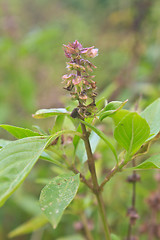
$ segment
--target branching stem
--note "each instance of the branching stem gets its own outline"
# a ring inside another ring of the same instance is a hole
[[[84,124],[82,122],[81,125],[83,136],[83,138],[87,154],[88,159],[88,163],[89,171],[90,171],[93,185],[93,190],[95,195],[97,199],[99,210],[99,211],[103,225],[105,237],[106,240],[111,240],[109,228],[106,217],[104,204],[102,196],[102,191],[101,193],[100,188],[98,182],[96,173],[95,164],[91,148],[90,144],[89,139],[88,133]]]
[[[123,161],[122,162],[114,167],[113,168],[108,174],[103,181],[100,186],[100,190],[103,190],[104,185],[118,172],[122,170],[120,169],[124,168],[122,167],[126,165],[126,163],[127,162]]]

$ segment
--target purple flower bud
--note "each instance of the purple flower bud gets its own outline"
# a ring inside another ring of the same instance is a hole
[[[78,76],[72,80],[72,83],[75,85],[77,85],[81,83],[82,79],[80,76]]]
[[[94,50],[93,48],[90,52],[89,50],[88,57],[89,57],[93,58],[97,56],[98,56],[98,49],[96,47]]]
[[[96,47],[95,49],[93,45],[92,47],[88,48],[84,48],[81,50],[81,54],[83,54],[87,57],[89,57],[93,58],[97,56],[98,54],[98,50]]]
[[[66,81],[67,80],[75,78],[77,76],[74,74],[66,74],[62,76],[62,80]]]

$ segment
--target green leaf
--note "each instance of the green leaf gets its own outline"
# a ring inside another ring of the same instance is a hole
[[[27,234],[33,232],[37,230],[46,224],[48,221],[45,216],[41,215],[39,216],[37,216],[32,218],[28,221],[19,226],[8,234],[8,237],[11,238],[22,235]]]
[[[77,234],[78,235],[72,235],[65,237],[67,236],[59,238],[56,240],[85,240],[82,236]]]
[[[32,115],[34,118],[39,119],[51,117],[58,115],[68,115],[71,113],[69,112],[64,108],[55,108],[53,109],[42,109],[38,110],[35,114]]]
[[[0,148],[2,148],[6,146],[7,144],[11,143],[11,141],[2,139],[0,139]]]
[[[26,138],[19,140],[14,141],[8,144],[3,148],[0,151],[0,202],[0,206],[2,206],[9,197],[19,186],[24,180],[25,179],[44,150],[50,138],[46,137],[29,137],[31,138]]]
[[[118,161],[118,159],[115,148],[114,147],[107,138],[105,134],[97,128],[94,126],[90,124],[89,123],[82,120],[80,120],[81,122],[87,126],[97,134],[104,142],[108,145],[115,157],[116,161]]]
[[[145,118],[148,123],[150,127],[150,132],[152,136],[148,139],[152,139],[153,138],[159,133],[160,129],[160,98],[158,98],[158,99],[148,106],[141,114],[142,117]]]
[[[117,235],[113,234],[111,234],[111,240],[120,240],[120,239]]]
[[[119,123],[115,129],[114,134],[114,136],[118,143],[126,149],[129,154],[129,155],[133,155],[141,146],[148,138],[150,134],[150,129],[145,119],[144,119],[135,112],[132,112],[122,119]]]
[[[112,101],[108,103],[103,110],[103,112],[110,111],[114,110],[112,111],[114,111],[118,109],[122,104],[124,102],[118,101]]]
[[[127,100],[123,102],[117,101],[113,101],[107,104],[103,110],[101,112],[99,116],[100,121],[101,121],[105,118],[111,115],[116,113],[118,111],[126,104],[128,100]]]
[[[147,169],[145,170],[150,169],[160,169],[160,154],[156,154],[158,155],[155,155],[146,160],[137,166],[131,169],[145,169],[143,170]]]
[[[43,212],[46,216],[53,226],[53,228],[56,228],[62,216],[64,211],[76,195],[79,185],[80,180],[79,179],[79,174],[75,175],[67,174],[56,177],[50,183],[45,186],[41,192],[40,199],[40,205]]]
[[[109,116],[113,119],[113,120],[116,126],[118,125],[120,121],[122,121],[123,118],[127,116],[127,115],[131,113],[130,111],[123,109],[121,110],[120,110],[116,112],[112,115]]]
[[[0,124],[0,127],[6,130],[7,131],[16,138],[20,139],[28,137],[36,136],[40,136],[40,134],[36,132],[26,128],[22,128],[10,125],[6,125],[2,124],[1,126]]]

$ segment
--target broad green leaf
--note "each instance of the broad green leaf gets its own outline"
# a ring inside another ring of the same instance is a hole
[[[94,126],[85,121],[81,120],[80,121],[87,126],[97,134],[104,142],[108,145],[115,157],[116,161],[118,161],[118,159],[115,148],[114,147],[107,138],[105,134],[97,128]]]
[[[111,234],[111,240],[120,240],[120,239],[117,235],[113,234]]]
[[[80,235],[69,235],[71,236],[67,236],[56,239],[58,240],[85,240],[85,238]]]
[[[150,127],[150,132],[152,136],[148,139],[152,139],[153,138],[159,133],[160,129],[160,98],[158,98],[158,99],[148,106],[141,114],[142,117],[145,118],[148,123]]]
[[[2,124],[1,126],[0,124],[0,127],[6,130],[7,131],[16,138],[20,139],[34,136],[40,136],[40,134],[36,132],[26,128],[22,128],[10,125],[6,125]]]
[[[146,160],[137,166],[131,169],[147,169],[145,170],[150,169],[160,169],[160,154],[156,154],[158,155],[155,155]]]
[[[47,218],[43,215],[39,215],[41,216],[34,217],[32,218],[28,221],[19,226],[8,234],[8,237],[11,238],[22,235],[26,234],[31,233],[37,230],[43,226],[48,222]]]
[[[123,102],[117,101],[113,101],[107,104],[103,110],[101,112],[99,116],[100,121],[101,121],[105,118],[112,115],[113,114],[114,114],[118,111],[126,104],[128,100],[127,100]]]
[[[126,149],[129,154],[129,155],[133,155],[141,146],[148,138],[150,134],[150,129],[145,119],[144,119],[135,112],[132,112],[122,119],[119,123],[115,129],[114,134],[114,136],[118,143]]]
[[[6,146],[7,144],[11,143],[11,141],[2,139],[0,139],[0,148],[2,148]]]
[[[88,158],[86,152],[84,142],[82,139],[80,139],[77,146],[76,151],[76,155],[78,156],[82,163],[85,163],[83,162],[87,161]],[[100,138],[93,130],[90,134],[89,139],[91,147],[92,153],[94,153],[99,142]]]
[[[32,115],[33,117],[38,119],[52,117],[58,115],[68,115],[71,113],[69,112],[64,108],[55,108],[53,109],[42,109],[38,110],[35,114]]]
[[[56,177],[50,183],[45,186],[41,192],[40,199],[40,203],[41,209],[47,218],[51,223],[53,226],[53,228],[56,228],[62,216],[64,211],[76,195],[79,185],[80,180],[79,179],[79,174],[75,175],[67,174]]]
[[[116,112],[112,115],[109,116],[113,119],[113,120],[116,126],[118,125],[120,121],[122,121],[123,118],[127,116],[127,115],[131,113],[130,111],[123,109],[121,110],[120,110]]]
[[[0,151],[0,206],[2,206],[8,198],[19,186],[24,180],[25,179],[44,150],[50,138],[46,137],[29,137],[31,138],[26,138],[19,140],[14,141],[8,144],[3,148]]]

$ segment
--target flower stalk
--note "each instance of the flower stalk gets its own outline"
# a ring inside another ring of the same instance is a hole
[[[77,40],[74,42],[64,46],[65,56],[71,60],[67,63],[67,67],[69,74],[63,76],[62,78],[65,85],[65,89],[70,92],[72,99],[78,101],[78,106],[72,111],[71,116],[74,118],[78,117],[84,121],[87,116],[93,116],[96,110],[95,98],[97,94],[95,93],[96,87],[96,83],[97,82],[93,81],[94,76],[89,74],[97,67],[93,65],[90,61],[86,59],[87,57],[92,58],[98,56],[98,49],[94,48],[94,46],[89,48],[83,48],[81,44]],[[93,187],[93,191],[96,197],[99,209],[99,211],[103,225],[105,238],[107,240],[111,240],[109,228],[106,217],[105,209],[101,191],[98,182],[95,165],[94,159],[89,140],[89,134],[86,129],[85,125],[81,122],[81,127],[86,151],[88,159],[88,166],[91,176]]]

